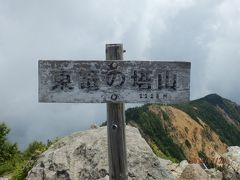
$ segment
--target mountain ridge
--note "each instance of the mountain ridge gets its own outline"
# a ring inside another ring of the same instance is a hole
[[[227,99],[223,98],[217,94],[210,94],[202,98],[182,104],[165,106],[154,104],[150,104],[135,108],[131,108],[126,111],[126,119],[127,123],[138,127],[143,136],[155,152],[162,152],[158,155],[163,156],[180,161],[185,158],[191,162],[192,161],[203,160],[210,168],[216,164],[215,159],[219,158],[227,150],[227,146],[240,146],[240,128],[239,124],[240,120],[240,110],[239,105]]]

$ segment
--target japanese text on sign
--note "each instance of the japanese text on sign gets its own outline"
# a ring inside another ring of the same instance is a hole
[[[180,95],[182,96],[177,101],[183,101],[189,99],[190,79],[190,63],[184,62],[172,62],[150,61],[39,61],[39,100],[42,102],[106,102],[110,101],[123,102],[147,102],[170,103],[174,103],[173,99]]]

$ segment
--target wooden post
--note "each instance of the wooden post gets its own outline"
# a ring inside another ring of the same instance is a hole
[[[128,176],[127,167],[127,155],[126,150],[125,129],[125,114],[124,103],[107,103],[107,123],[108,143],[108,147],[109,175],[109,179],[112,180],[127,180]],[[106,60],[123,60],[123,45],[121,44],[107,44],[106,47]]]

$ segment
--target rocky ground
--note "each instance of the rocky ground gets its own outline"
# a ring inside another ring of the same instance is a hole
[[[107,141],[107,131],[106,127],[99,128],[77,133],[62,139],[43,154],[39,159],[37,163],[29,173],[27,179],[30,180],[57,179],[72,180],[87,179],[91,180],[98,179],[109,179],[108,174]],[[142,179],[146,180],[155,179],[164,180],[168,179],[170,180],[175,178],[168,170],[163,167],[160,160],[152,151],[146,142],[141,136],[137,128],[127,127],[126,131],[128,163],[128,175],[129,180],[138,180]]]
[[[92,180],[96,179],[105,180],[109,179],[107,156],[107,131],[106,127],[97,127],[86,131],[75,133],[60,140],[55,144],[50,147],[47,151],[40,156],[36,164],[28,174],[27,180],[76,180],[83,179]],[[219,180],[224,178],[227,180],[240,180],[240,147],[229,147],[228,152],[224,156],[222,162],[223,173],[214,169],[203,170],[201,166],[197,164],[190,164],[186,161],[176,164],[168,160],[161,159],[156,156],[146,142],[141,136],[138,130],[133,127],[127,126],[126,131],[128,162],[128,175],[129,180],[150,180],[152,179],[159,180],[163,179],[168,180],[178,179],[183,180],[202,180],[206,179],[211,180]]]
[[[225,179],[234,180],[240,180],[240,147],[234,146],[228,148],[228,152],[225,154],[224,154],[223,171],[223,175]]]
[[[0,177],[0,180],[8,180],[12,177],[9,175],[5,175],[7,176]]]

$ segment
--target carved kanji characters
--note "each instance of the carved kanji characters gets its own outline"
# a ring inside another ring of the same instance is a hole
[[[176,90],[177,86],[177,75],[173,73],[169,72],[171,71],[167,71],[164,73],[158,74],[158,89],[167,89]]]
[[[80,73],[80,87],[81,89],[94,90],[98,90],[99,88],[98,84],[99,82],[98,71],[86,71],[88,72],[84,71],[86,72]]]
[[[65,71],[62,71],[58,72],[54,72],[53,75],[54,75],[53,77],[53,81],[54,85],[51,89],[52,91],[57,90],[66,91],[70,91],[74,89],[74,88],[71,84],[71,77],[69,72]]]
[[[125,82],[125,76],[122,72],[118,70],[118,66],[117,63],[113,62],[115,63],[110,64],[109,67],[110,69],[107,71],[106,76],[106,82],[108,86],[121,87]]]
[[[140,90],[149,89],[151,89],[152,80],[150,76],[150,74],[153,72],[149,71],[141,70],[140,71],[134,70],[133,72],[133,76],[132,74],[131,79],[133,79],[133,86],[138,86]]]

